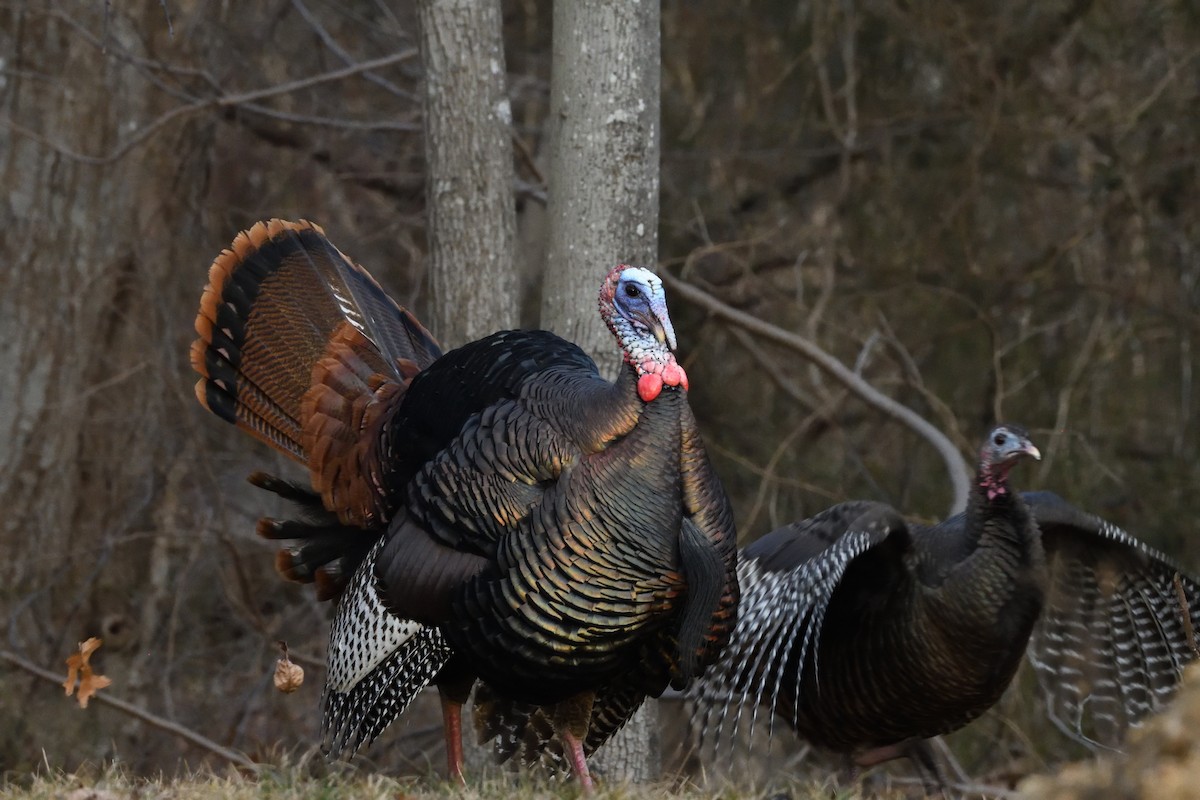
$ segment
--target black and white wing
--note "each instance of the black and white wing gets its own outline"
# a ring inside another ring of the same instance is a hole
[[[1044,696],[1049,717],[1063,732],[1093,748],[1116,748],[1127,730],[1161,707],[1174,693],[1185,665],[1197,657],[1194,628],[1200,621],[1200,580],[1182,570],[1174,561],[1107,521],[1076,508],[1049,491],[1022,493],[1042,533],[1049,571],[1049,582],[1044,613],[1030,640],[1028,654]]]
[[[820,635],[830,601],[851,564],[886,541],[897,544],[896,554],[908,548],[910,531],[902,517],[888,505],[857,500],[835,506],[815,516],[773,531],[743,550],[737,566],[741,595],[736,629],[720,658],[686,693],[692,707],[692,725],[701,731],[701,741],[720,747],[726,736],[733,743],[747,715],[752,734],[760,707],[778,709],[781,693],[789,694],[795,707],[806,669],[812,669],[819,685],[821,665],[817,656]],[[900,557],[886,556],[897,572],[903,570]]]
[[[385,541],[381,536],[356,572],[339,600],[330,634],[327,678],[323,696],[322,738],[329,757],[352,756],[361,746],[368,745],[398,716],[405,710],[417,694],[429,684],[449,658],[452,652],[436,628],[398,617],[386,610],[380,598],[374,574],[374,563]]]

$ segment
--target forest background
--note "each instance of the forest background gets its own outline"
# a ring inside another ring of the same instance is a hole
[[[873,386],[928,419],[969,459],[987,426],[1000,419],[1027,425],[1045,458],[1016,476],[1019,487],[1051,489],[1200,570],[1196,376],[1200,327],[1200,11],[1193,3],[1090,0],[988,4],[886,0],[667,0],[661,4],[661,128],[660,269],[684,282],[668,295],[704,438],[734,502],[742,542],[849,497],[884,500],[923,520],[943,517],[953,500],[945,463],[924,438],[866,404],[790,347],[732,324],[687,287],[821,347]],[[273,574],[270,544],[253,538],[255,518],[284,511],[242,481],[254,469],[299,474],[198,408],[186,355],[207,265],[238,231],[268,216],[311,218],[423,320],[441,320],[427,272],[426,172],[417,12],[406,3],[281,0],[253,4],[145,1],[124,3],[12,2],[0,5],[0,561],[0,618],[4,651],[52,670],[88,635],[105,638],[96,659],[121,699],[264,761],[314,747],[328,609]],[[517,321],[538,324],[546,270],[552,8],[549,0],[506,0],[501,7],[515,174]],[[0,666],[0,771],[117,758],[139,773],[212,759],[138,719],[98,705],[81,712],[52,685]],[[1026,698],[1007,702],[954,745],[972,769],[994,769],[998,757],[1043,764],[1071,752]],[[440,763],[435,718],[416,715],[387,735],[408,746],[373,748],[367,763],[397,772]],[[280,696],[270,683],[280,638],[311,674],[301,692]],[[664,714],[665,740],[680,740],[678,715]]]

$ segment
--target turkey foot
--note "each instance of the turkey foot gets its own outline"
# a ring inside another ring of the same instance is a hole
[[[593,692],[583,692],[556,705],[554,709],[554,721],[555,727],[571,763],[572,768],[585,794],[594,793],[594,784],[587,765],[584,749],[584,740],[587,735],[595,696]]]
[[[443,693],[441,697],[441,703],[448,768],[448,779],[461,785],[465,785],[465,780],[463,772],[463,756],[461,723],[462,715],[462,702]]]

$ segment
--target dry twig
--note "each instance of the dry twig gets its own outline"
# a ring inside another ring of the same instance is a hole
[[[236,765],[254,771],[260,766],[240,752],[227,748],[195,731],[156,715],[144,709],[106,694],[97,694],[92,697],[96,702],[112,707],[159,729],[179,737]],[[62,676],[44,669],[15,653],[5,650],[0,650],[0,659],[30,674],[62,687]]]
[[[904,405],[881,393],[831,355],[810,340],[758,319],[726,304],[702,290],[668,273],[663,273],[663,280],[673,291],[717,316],[748,331],[793,349],[840,383],[870,406],[904,424],[928,442],[943,458],[953,490],[951,515],[965,508],[970,485],[970,469],[952,442],[936,427]]]
[[[1186,640],[1194,655],[1200,660],[1200,648],[1197,644],[1194,628],[1191,618],[1190,605],[1188,601],[1180,574],[1176,571],[1173,581],[1180,608]]]

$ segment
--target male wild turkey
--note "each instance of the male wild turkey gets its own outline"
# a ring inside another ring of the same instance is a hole
[[[332,626],[323,728],[333,750],[351,750],[373,739],[434,675],[442,692],[451,774],[461,778],[459,708],[476,676],[490,685],[496,728],[504,729],[506,709],[534,703],[552,723],[582,784],[591,786],[584,755],[627,720],[645,698],[682,685],[715,659],[733,628],[737,597],[735,536],[729,502],[708,461],[685,395],[688,379],[674,357],[675,338],[658,277],[647,270],[621,266],[607,273],[600,292],[600,312],[624,353],[624,364],[616,384],[601,379],[592,360],[578,347],[546,331],[503,331],[443,354],[427,331],[309,223],[272,220],[242,234],[214,262],[199,315],[192,363],[202,376],[196,391],[203,406],[308,466],[313,491],[262,475],[255,482],[303,504],[310,517],[304,522],[263,521],[260,534],[299,541],[281,552],[276,564],[291,579],[315,581],[323,597],[341,596]],[[590,719],[596,696],[602,716]]]
[[[1190,618],[1200,619],[1200,584],[1185,575],[1179,579],[1187,600],[1178,597],[1174,563],[1107,522],[1076,509],[1051,493],[1012,493],[1007,474],[1022,457],[1041,457],[1022,429],[1002,424],[991,432],[981,448],[977,476],[965,512],[931,528],[910,524],[886,504],[862,501],[844,503],[768,534],[743,550],[738,568],[742,597],[735,634],[715,667],[688,691],[705,740],[719,742],[761,705],[813,744],[852,755],[862,767],[904,754],[932,767],[924,739],[961,728],[997,702],[1027,652],[1047,700],[1048,712],[1060,728],[1088,744],[1116,746],[1124,730],[1158,707],[1172,693],[1184,665],[1194,657]]]

